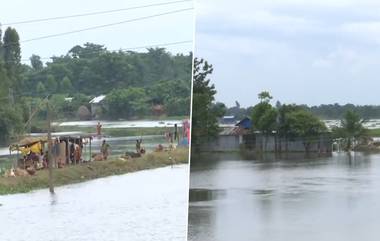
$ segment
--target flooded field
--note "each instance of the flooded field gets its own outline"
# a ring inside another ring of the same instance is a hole
[[[146,120],[141,120],[137,121],[81,121],[61,122],[57,122],[53,123],[53,126],[62,126],[83,127],[94,127],[96,126],[98,122],[100,122],[102,126],[102,128],[132,128],[165,127],[173,127],[175,123],[176,125],[177,123],[178,127],[182,126],[182,120],[162,120],[158,121]]]
[[[318,241],[322,240],[345,241],[355,241],[360,240],[377,241],[380,234],[378,226],[380,222],[380,154],[368,155],[357,153],[350,156],[345,153],[334,154],[330,157],[306,157],[302,155],[293,155],[278,157],[270,155],[260,158],[249,155],[235,154],[206,155],[196,158],[192,155],[191,165],[189,223],[189,241],[228,241],[232,240],[247,241],[255,240],[276,241]]]
[[[43,240],[66,241],[81,241],[85,240],[100,241],[117,241],[121,240],[136,241],[154,241],[158,240],[177,241],[186,241],[188,185],[188,164],[179,166],[162,168],[99,179],[83,183],[56,188],[56,195],[51,197],[46,189],[26,194],[0,196],[0,240],[5,241],[38,241]]]
[[[372,129],[376,129],[380,128],[380,119],[371,119],[363,123],[363,125],[365,128]],[[335,127],[339,127],[340,125],[340,120],[323,120],[327,127],[331,129],[331,128]]]

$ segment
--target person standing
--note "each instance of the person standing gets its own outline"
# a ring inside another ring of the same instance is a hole
[[[110,146],[107,142],[106,144],[106,140],[103,140],[101,148],[101,152],[104,160],[107,160],[109,154],[109,150]]]
[[[97,136],[101,136],[101,131],[102,125],[100,123],[99,121],[96,127]]]
[[[174,126],[174,140],[178,141],[179,143],[178,132],[178,127],[176,123]]]
[[[141,153],[141,149],[142,139],[138,140],[136,140],[136,151],[137,153]]]

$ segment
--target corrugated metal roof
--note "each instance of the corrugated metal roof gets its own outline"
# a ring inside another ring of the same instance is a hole
[[[103,99],[107,96],[105,95],[101,95],[99,96],[98,96],[92,99],[92,101],[91,99],[89,103],[94,104],[99,103],[103,100],[105,100]]]
[[[241,135],[248,134],[248,130],[244,129],[240,127],[229,127],[231,128],[226,128],[221,131],[220,134],[221,135]]]

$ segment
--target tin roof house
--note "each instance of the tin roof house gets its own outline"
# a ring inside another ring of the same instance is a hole
[[[106,95],[100,95],[96,97],[95,97],[89,102],[91,106],[91,116],[94,118],[99,118],[100,115],[102,110],[102,106],[106,97]]]

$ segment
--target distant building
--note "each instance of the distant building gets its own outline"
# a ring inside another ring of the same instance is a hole
[[[94,98],[89,102],[91,106],[91,114],[93,118],[98,118],[101,113],[102,109],[102,105],[104,100],[106,97],[106,95],[101,95]]]
[[[243,129],[250,129],[252,128],[252,124],[253,124],[251,119],[247,117],[244,118],[235,125]]]
[[[220,119],[219,123],[220,121],[220,124],[225,125],[235,125],[237,121],[235,116],[231,116],[233,115],[229,116],[224,116]]]
[[[66,97],[65,96],[64,101],[67,102],[71,103],[73,99],[73,97]]]

